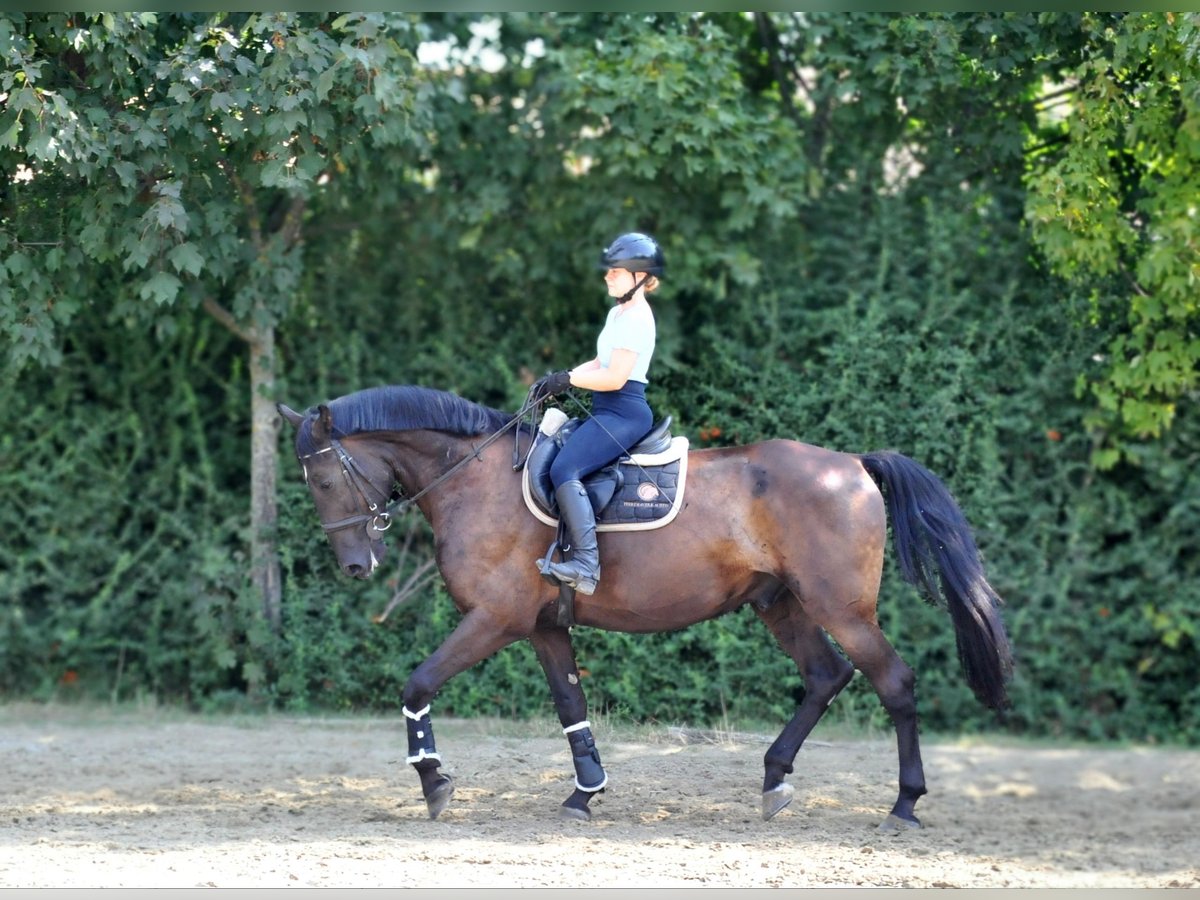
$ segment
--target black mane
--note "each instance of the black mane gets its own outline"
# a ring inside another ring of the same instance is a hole
[[[368,388],[333,400],[328,403],[333,419],[335,438],[366,432],[429,429],[467,436],[493,433],[512,421],[513,414],[480,405],[444,391],[418,386],[404,385]],[[310,408],[297,434],[297,451],[302,456],[317,451],[311,437],[311,427],[316,415],[316,408]]]

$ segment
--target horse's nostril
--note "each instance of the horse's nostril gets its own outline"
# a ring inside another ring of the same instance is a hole
[[[364,577],[365,568],[358,564],[348,564],[343,567],[343,571],[348,577],[360,578]]]

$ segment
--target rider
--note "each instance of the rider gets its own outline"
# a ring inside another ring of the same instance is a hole
[[[602,252],[599,267],[604,270],[608,292],[615,302],[598,337],[596,357],[572,369],[555,372],[540,379],[532,387],[532,395],[547,397],[575,387],[593,391],[592,414],[568,438],[550,468],[550,481],[574,556],[563,564],[539,559],[538,566],[583,594],[593,594],[600,575],[595,516],[582,480],[619,457],[650,431],[654,417],[645,397],[648,369],[655,346],[655,319],[646,295],[657,289],[664,270],[663,254],[655,238],[643,233],[631,232],[620,235]]]

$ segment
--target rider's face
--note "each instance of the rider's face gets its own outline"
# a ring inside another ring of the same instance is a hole
[[[610,296],[618,297],[623,295],[634,287],[636,276],[627,269],[619,268],[612,268],[607,270],[604,277]]]

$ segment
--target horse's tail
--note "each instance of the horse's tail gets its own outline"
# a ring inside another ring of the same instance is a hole
[[[998,711],[1009,705],[1006,684],[1012,672],[1012,650],[999,610],[1002,601],[986,578],[970,526],[950,491],[931,471],[896,451],[881,451],[856,455],[883,492],[891,519],[895,551],[902,577],[925,593],[928,600],[948,608],[955,629],[958,654],[969,686],[983,704]]]

